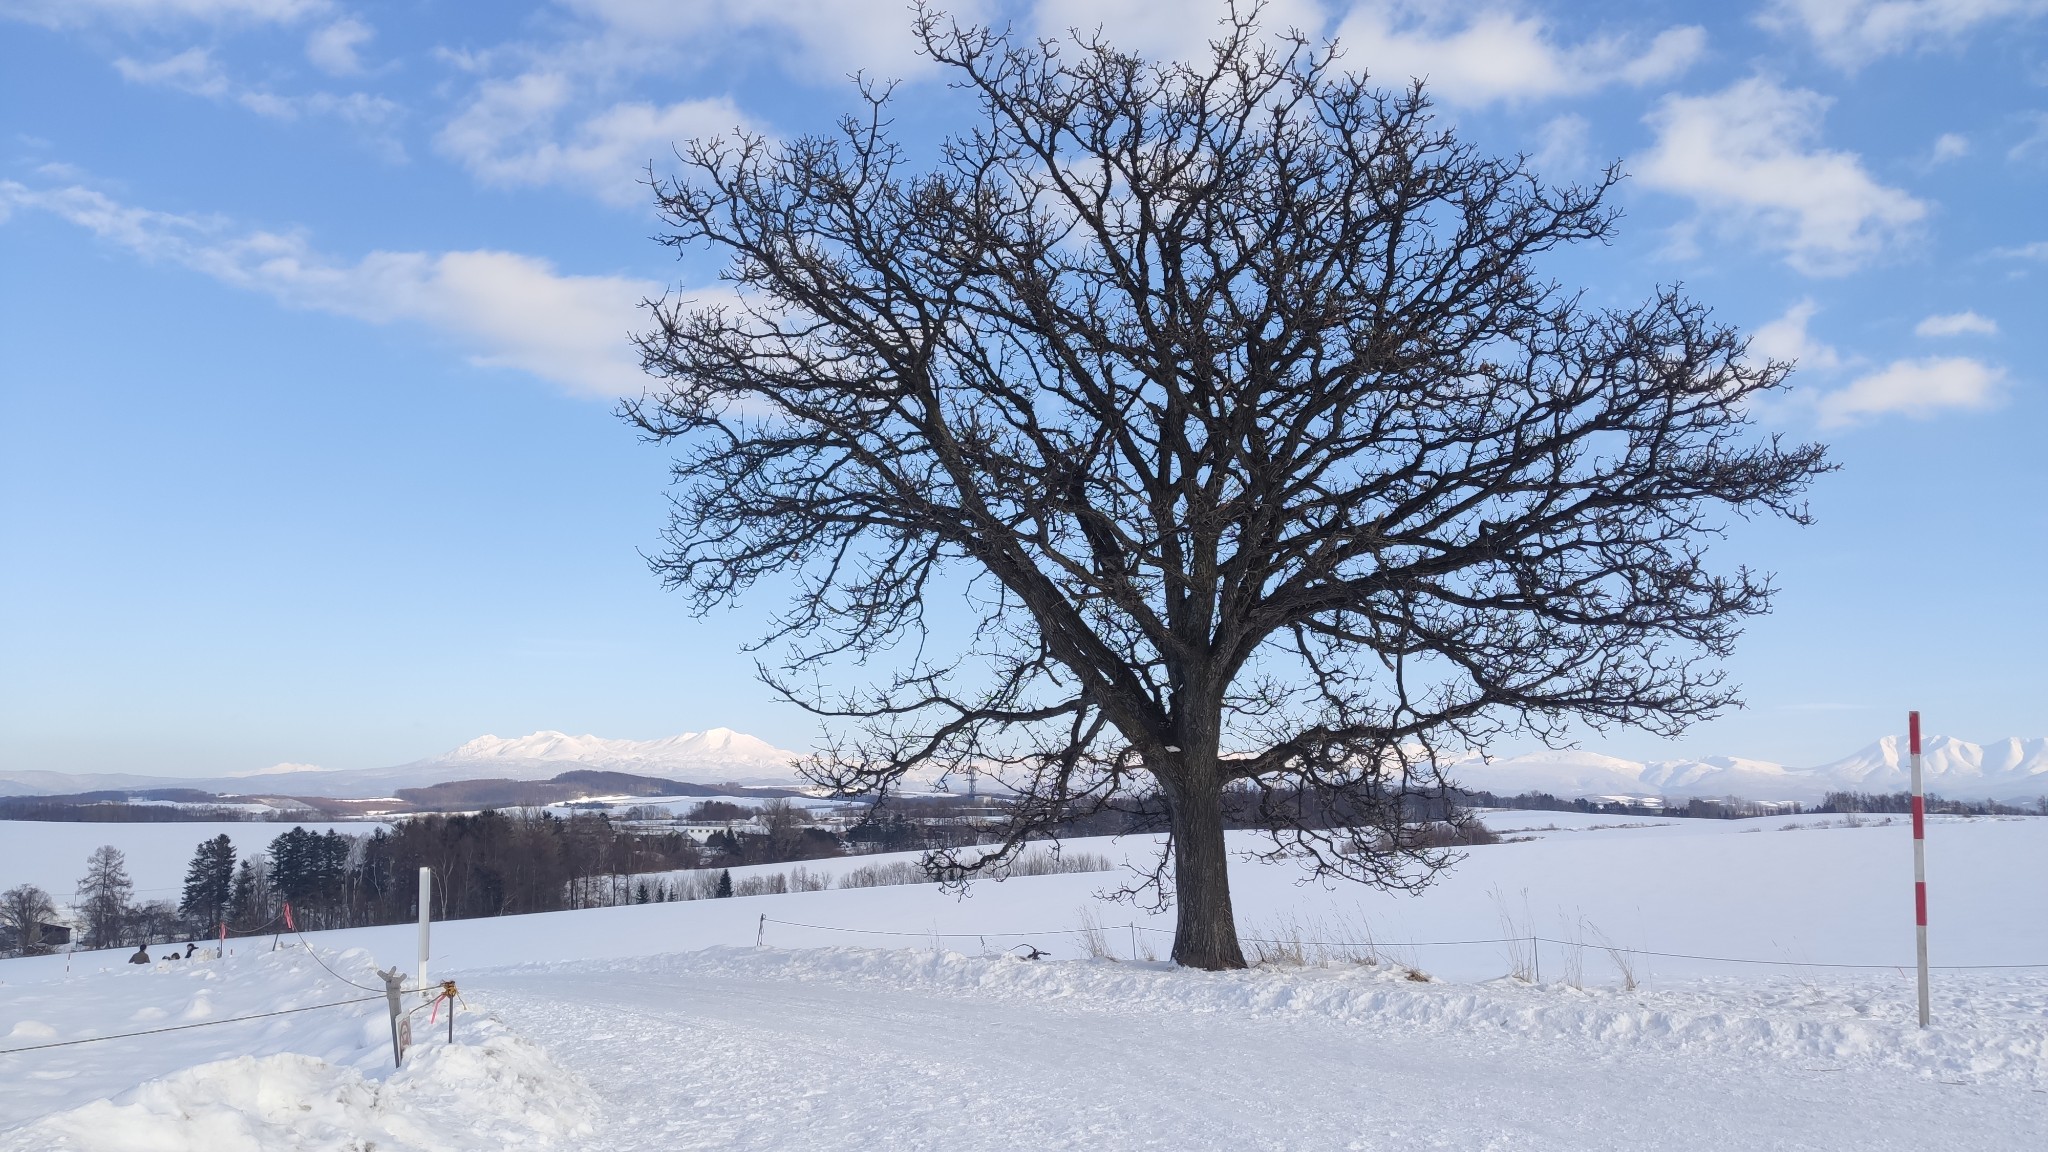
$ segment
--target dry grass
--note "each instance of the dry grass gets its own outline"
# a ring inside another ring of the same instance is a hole
[[[918,865],[907,861],[895,861],[886,863],[864,865],[850,870],[839,878],[837,888],[850,889],[915,884],[930,882],[930,879]]]
[[[1022,852],[1017,858],[994,873],[997,879],[1111,871],[1114,866],[1107,858],[1099,854],[1085,852],[1065,853],[1055,848]]]
[[[1079,927],[1077,934],[1082,951],[1092,960],[1114,960],[1118,959],[1108,940],[1105,930],[1092,907],[1083,905],[1079,913]]]
[[[1638,982],[1633,955],[1614,943],[1606,934],[1589,922],[1582,921],[1587,931],[1607,955],[1623,979],[1625,991],[1637,990]]]
[[[1368,922],[1345,919],[1305,921],[1291,916],[1243,937],[1249,963],[1260,966],[1327,966],[1343,964],[1374,966],[1386,959],[1374,938]]]
[[[1504,892],[1496,885],[1490,895],[1496,909],[1502,931],[1503,945],[1511,978],[1528,983],[1534,983],[1538,959],[1535,952],[1533,914],[1529,911],[1527,889],[1521,891],[1522,908],[1519,915]]]

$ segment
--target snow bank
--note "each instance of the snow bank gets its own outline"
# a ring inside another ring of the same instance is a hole
[[[388,1012],[383,998],[350,983],[381,987],[368,953],[324,953],[324,966],[300,946],[270,951],[245,946],[229,956],[76,974],[67,982],[0,988],[0,1049],[103,1038],[95,1042],[0,1056],[0,1125],[28,1122],[0,1133],[0,1152],[142,1152],[232,1152],[277,1149],[486,1149],[547,1146],[588,1132],[588,1090],[536,1048],[481,1013],[462,1011],[452,1046],[441,1028],[423,1029],[402,1070],[390,1068]],[[136,1036],[128,1034],[189,1024],[208,1026]],[[286,1015],[238,1019],[293,1009]]]
[[[382,1081],[304,1054],[247,1056],[196,1066],[146,1083],[117,1097],[53,1115],[0,1137],[0,1148],[13,1152],[267,1152],[278,1149],[341,1152],[576,1147],[593,1131],[586,1092],[537,1048],[492,1026],[493,1034],[481,1042],[417,1049],[406,1067]]]

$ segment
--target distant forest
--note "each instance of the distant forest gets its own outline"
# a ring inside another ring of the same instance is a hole
[[[326,819],[362,819],[397,814],[572,805],[594,796],[791,798],[802,794],[793,788],[713,786],[611,771],[580,769],[561,773],[548,780],[470,779],[396,790],[395,799],[369,801],[327,797],[229,796],[188,788],[109,790],[46,796],[0,796],[0,820],[124,823],[145,823],[229,820],[287,822]],[[258,800],[268,809],[247,806]]]
[[[272,814],[212,803],[220,799],[215,794],[177,789],[144,793],[112,792],[33,797],[21,796],[0,797],[0,820],[106,823],[159,823],[205,821],[242,821],[262,819]],[[305,820],[307,813],[278,814],[273,818]],[[145,800],[172,801],[176,803],[141,803]]]
[[[433,870],[433,918],[456,919],[732,895],[736,886],[717,869],[870,853],[956,847],[982,838],[981,817],[1002,803],[985,797],[936,796],[892,799],[886,809],[872,809],[843,836],[813,825],[786,797],[766,800],[759,825],[748,821],[755,810],[712,798],[698,803],[685,819],[729,824],[702,844],[665,824],[671,814],[660,806],[556,815],[532,808],[413,816],[355,835],[293,827],[274,838],[266,850],[238,858],[231,839],[224,834],[198,844],[178,901],[133,902],[119,851],[108,845],[96,850],[79,891],[80,943],[88,947],[135,946],[227,934],[239,936],[408,922],[417,917],[417,875],[421,867]],[[1784,807],[1699,799],[1665,809],[1561,798],[1542,793],[1504,796],[1474,790],[1411,812],[1411,819],[1436,826],[1441,847],[1494,843],[1499,838],[1467,815],[1471,808],[1507,808],[1734,819],[1785,811]],[[1154,832],[1164,823],[1158,802],[1141,797],[1064,821],[1053,830],[1062,838]],[[1317,794],[1241,792],[1226,798],[1228,826],[1254,827],[1258,807],[1288,809],[1303,821],[1344,823],[1342,807]],[[1901,813],[1910,811],[1910,795],[1836,792],[1808,812]],[[1929,812],[1964,815],[2048,814],[2048,802],[2025,806],[1928,798]],[[81,795],[47,803],[125,812],[109,819],[153,820],[165,806],[99,803]],[[22,887],[5,894],[21,898],[23,923],[56,916],[47,894]],[[687,878],[649,878],[649,874],[694,870]],[[35,932],[15,931],[14,940],[33,940]]]
[[[802,827],[801,811],[772,801],[765,831],[721,831],[703,846],[678,831],[634,829],[600,811],[559,816],[531,809],[414,816],[364,835],[314,834],[295,827],[277,838],[266,853],[236,862],[224,903],[216,914],[205,900],[188,901],[187,913],[227,924],[231,934],[275,931],[288,903],[299,929],[334,928],[403,922],[417,918],[417,871],[429,867],[434,875],[432,917],[454,919],[606,906],[634,901],[631,878],[637,874],[838,856],[847,848],[831,831]]]

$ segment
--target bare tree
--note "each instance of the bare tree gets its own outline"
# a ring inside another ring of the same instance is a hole
[[[133,894],[133,884],[126,871],[124,854],[112,845],[102,845],[89,855],[87,872],[77,885],[78,911],[84,922],[84,945],[90,948],[106,948],[124,944],[130,924],[130,899]]]
[[[805,772],[842,794],[887,793],[912,772],[976,770],[1017,797],[1000,843],[932,860],[947,871],[996,865],[1057,822],[1141,799],[1164,816],[1178,924],[1173,959],[1206,968],[1242,966],[1226,872],[1224,796],[1319,871],[1417,888],[1451,857],[1416,834],[1415,800],[1443,797],[1439,750],[1483,748],[1509,730],[1561,740],[1567,721],[1675,732],[1736,702],[1715,663],[1772,593],[1767,576],[1710,570],[1703,551],[1729,515],[1807,516],[1800,494],[1826,465],[1823,448],[1756,436],[1745,408],[1790,368],[1746,359],[1744,338],[1673,289],[1624,310],[1597,309],[1540,273],[1545,253],[1612,235],[1614,170],[1589,186],[1548,186],[1519,159],[1485,155],[1436,122],[1420,85],[1391,93],[1340,67],[1335,47],[1263,34],[1250,16],[1232,16],[1201,65],[1148,63],[1092,38],[1034,44],[925,13],[917,24],[926,51],[977,104],[971,123],[922,167],[890,136],[890,90],[863,83],[864,111],[825,136],[778,141],[746,134],[688,145],[681,179],[655,183],[670,245],[723,252],[734,304],[658,301],[639,347],[659,386],[622,412],[646,437],[676,445],[669,546],[653,565],[701,614],[724,608],[766,576],[793,580],[793,602],[767,629],[762,676],[833,733]],[[867,687],[825,688],[851,666]]]
[[[192,926],[175,903],[167,900],[153,900],[141,903],[130,909],[128,935],[137,945],[146,946],[187,938],[196,934],[188,930]]]
[[[0,893],[0,924],[15,932],[17,954],[25,956],[44,952],[42,925],[56,918],[57,912],[49,893],[33,885],[19,885]]]
[[[775,797],[764,802],[758,812],[760,824],[767,839],[767,847],[771,860],[793,859],[798,852],[806,819],[804,811],[785,797]]]

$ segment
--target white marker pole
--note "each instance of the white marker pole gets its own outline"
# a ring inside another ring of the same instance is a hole
[[[418,985],[423,995],[427,994],[428,984],[428,966],[430,947],[430,936],[431,869],[422,866],[419,870],[418,902],[419,922],[418,951]]]
[[[1920,722],[1920,714],[1913,710],[1909,715],[1909,735],[1912,797],[1911,802],[1914,854],[1919,1022],[1920,1028],[1927,1028],[1930,1018],[1927,900],[1924,839],[1925,819]]]

